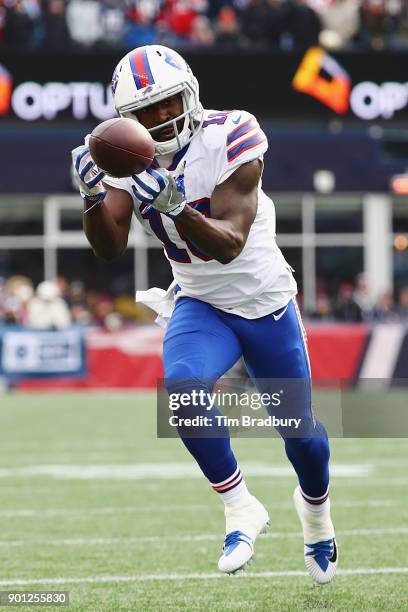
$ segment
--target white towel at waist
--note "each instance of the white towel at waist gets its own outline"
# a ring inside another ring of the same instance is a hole
[[[161,328],[166,328],[171,317],[175,306],[175,295],[174,293],[176,282],[174,281],[169,287],[167,291],[156,287],[145,291],[136,291],[136,301],[145,305],[157,313],[158,317],[154,320]]]

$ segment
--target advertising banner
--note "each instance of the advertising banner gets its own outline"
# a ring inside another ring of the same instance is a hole
[[[60,331],[43,331],[19,329],[4,329],[0,330],[0,375],[7,377],[38,377],[61,376],[82,376],[86,374],[85,353],[85,343],[83,334],[81,330],[75,329]]]
[[[244,108],[256,114],[297,119],[343,117],[364,122],[402,120],[408,118],[408,84],[407,79],[408,51],[371,53],[350,52],[328,53],[322,48],[312,47],[304,53],[260,52],[238,50],[232,54],[215,50],[183,53],[199,80],[201,98],[206,108]],[[124,51],[113,53],[87,53],[63,54],[31,53],[29,63],[25,55],[3,53],[0,57],[0,119],[17,119],[22,122],[66,120],[99,122],[114,115],[110,82],[114,68]]]
[[[337,191],[388,191],[391,177],[405,172],[408,158],[408,142],[403,128],[408,119],[408,52],[359,53],[355,52],[330,54],[314,46],[303,53],[237,51],[233,54],[214,50],[183,53],[200,83],[200,98],[204,106],[211,109],[245,109],[255,114],[268,137],[269,149],[265,157],[264,189],[278,191],[313,191],[315,170],[324,169],[334,173]],[[71,151],[102,121],[114,116],[111,86],[112,73],[123,52],[86,53],[64,54],[31,53],[29,63],[23,54],[0,54],[0,193],[72,193],[73,187],[70,171]]]

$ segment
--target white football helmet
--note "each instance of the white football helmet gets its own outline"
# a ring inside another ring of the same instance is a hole
[[[178,93],[182,95],[183,113],[174,119],[160,125],[160,128],[172,126],[176,137],[164,142],[155,141],[157,155],[165,155],[177,152],[192,140],[200,130],[203,119],[203,109],[199,99],[199,85],[190,68],[183,58],[176,52],[169,48],[158,45],[147,45],[135,49],[127,54],[119,63],[114,72],[112,80],[112,89],[116,111],[120,116],[138,120],[134,112]],[[182,130],[178,131],[177,124],[182,119],[184,119]],[[157,130],[157,126],[148,131]]]

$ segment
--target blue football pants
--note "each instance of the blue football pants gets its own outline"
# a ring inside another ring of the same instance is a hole
[[[302,379],[307,382],[307,396],[304,402],[304,419],[313,422],[314,435],[306,437],[285,437],[284,431],[278,431],[284,439],[286,453],[296,472],[303,492],[308,496],[318,498],[326,493],[329,481],[329,446],[326,431],[321,423],[314,424],[311,406],[310,369],[301,320],[295,301],[290,301],[287,308],[257,319],[248,319],[221,311],[206,303],[196,299],[185,297],[178,299],[164,339],[163,357],[166,386],[169,392],[187,392],[194,388],[210,391],[213,384],[243,356],[249,375],[255,379]],[[211,483],[220,483],[229,478],[237,468],[237,462],[231,448],[228,431],[224,426],[219,425],[214,436],[204,438],[182,437],[183,442]],[[211,418],[221,413],[215,405],[210,411],[202,409]]]

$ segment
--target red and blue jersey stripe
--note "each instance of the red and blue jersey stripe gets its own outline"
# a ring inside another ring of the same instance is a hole
[[[130,62],[131,68],[136,86],[138,90],[155,83],[150,67],[146,49],[142,47],[130,53]]]
[[[258,132],[237,144],[231,147],[227,150],[227,154],[228,162],[232,162],[234,160],[240,155],[266,141],[266,138],[262,132],[258,131]]]
[[[240,137],[246,134],[253,129],[259,128],[259,126],[255,119],[252,117],[236,128],[228,134],[227,139],[227,147]]]

